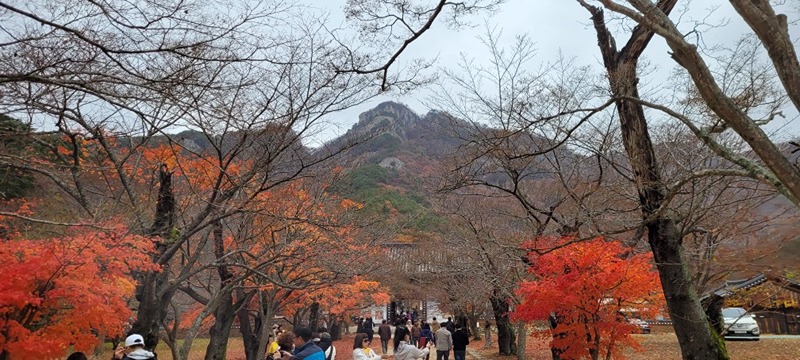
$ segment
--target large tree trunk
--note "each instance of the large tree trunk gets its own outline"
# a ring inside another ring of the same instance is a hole
[[[639,98],[637,67],[638,58],[654,34],[641,25],[634,28],[630,39],[622,51],[617,51],[612,35],[606,28],[602,9],[581,3],[591,13],[613,96],[619,99],[616,103],[620,121],[623,141],[633,172],[639,197],[640,207],[648,232],[648,239],[659,274],[669,311],[680,346],[683,359],[728,359],[726,347],[719,335],[709,325],[704,313],[688,270],[688,265],[674,220],[665,213],[655,214],[664,202],[665,190],[656,159],[642,105],[625,98]],[[675,0],[660,0],[657,5],[667,15],[675,5]]]
[[[344,321],[337,315],[331,314],[329,323],[330,325],[329,333],[330,333],[332,341],[336,341],[341,339],[342,335],[342,327],[341,325]]]
[[[151,351],[155,348],[159,340],[159,334],[160,324],[165,320],[169,303],[175,291],[162,291],[166,286],[170,272],[169,263],[163,263],[160,272],[149,271],[139,276],[139,283],[136,290],[136,298],[139,303],[136,320],[128,334],[139,334],[144,337],[145,348]],[[171,187],[171,174],[166,165],[162,165],[159,172],[160,185],[159,189],[154,223],[149,233],[157,237],[161,240],[156,242],[156,252],[153,259],[157,262],[167,249],[167,242],[171,240],[175,220],[175,200]]]
[[[695,45],[689,42],[668,16],[670,12],[652,8],[650,1],[636,0],[628,0],[633,6],[647,15],[636,19],[641,22],[637,28],[647,28],[646,32],[656,31],[665,39],[672,52],[673,59],[689,73],[698,92],[708,107],[746,142],[769,170],[769,171],[754,165],[744,166],[745,170],[766,178],[765,182],[772,186],[796,205],[800,207],[800,170],[790,159],[786,157],[755,120],[730,97],[717,82],[714,74],[708,66]],[[775,15],[767,0],[752,1],[731,0],[732,3],[762,39],[766,38],[771,39],[762,43],[767,48],[776,70],[788,93],[797,107],[800,100],[800,85],[797,85],[800,78],[800,66],[794,53],[787,50],[793,46],[788,37],[788,29],[785,15]],[[615,11],[629,13],[629,11],[614,4],[608,3]]]
[[[517,324],[517,340],[518,338],[517,345],[517,360],[526,360],[526,348],[527,330],[526,323],[519,321]]]
[[[225,265],[221,265],[217,267],[218,276],[220,280],[219,291],[224,291],[221,297],[219,304],[214,311],[214,321],[209,333],[209,342],[206,351],[205,360],[221,360],[226,358],[228,341],[235,316],[235,305],[233,297],[232,290],[226,287],[230,282],[233,276]],[[213,230],[214,251],[216,259],[221,262],[225,256],[225,252],[222,223],[219,220],[214,223]]]
[[[257,316],[251,317],[251,309],[247,306],[241,306],[237,313],[237,316],[239,320],[245,354],[245,358],[248,360],[253,360],[258,359],[259,335],[262,328],[266,324],[262,324],[261,318]],[[239,297],[244,297],[245,295],[243,290],[238,290],[237,293]]]
[[[557,332],[556,329],[559,323],[559,317],[554,314],[551,314],[548,319],[548,321],[552,334],[553,340],[564,337],[566,334],[562,332]],[[553,347],[551,345],[551,354],[552,360],[561,360],[560,356],[563,352],[563,350],[559,348]]]
[[[498,331],[498,347],[500,355],[511,355],[516,353],[516,343],[514,334],[514,330],[510,323],[508,315],[510,310],[508,300],[500,294],[499,290],[494,290],[490,300],[495,318]]]
[[[467,323],[467,327],[473,337],[471,340],[478,341],[482,340],[481,333],[478,324],[478,320],[477,315],[472,311],[466,318]]]
[[[317,332],[318,330],[319,315],[320,307],[319,303],[315,301],[311,304],[309,314],[309,328],[313,330],[311,331]]]

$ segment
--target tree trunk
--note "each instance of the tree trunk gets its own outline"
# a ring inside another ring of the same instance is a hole
[[[724,304],[724,298],[712,293],[709,297],[705,299],[702,303],[704,307],[706,316],[708,320],[710,325],[718,334],[722,334],[724,330],[724,322],[722,314],[722,308]]]
[[[498,331],[498,347],[500,355],[513,355],[516,351],[516,346],[514,336],[514,330],[511,325],[508,316],[510,308],[507,300],[501,296],[498,290],[494,290],[490,300],[495,318]]]
[[[235,316],[235,305],[232,290],[223,290],[229,283],[233,276],[225,265],[219,265],[217,270],[220,280],[220,291],[226,291],[221,296],[219,304],[214,311],[214,322],[209,332],[209,341],[206,352],[205,360],[221,360],[226,358],[228,341]],[[222,222],[217,220],[214,224],[213,233],[214,247],[215,255],[218,261],[224,258],[225,253]]]
[[[139,302],[137,318],[128,334],[139,334],[143,336],[146,349],[152,351],[156,346],[159,340],[159,333],[160,325],[166,318],[168,305],[171,300],[174,290],[162,292],[163,288],[167,285],[168,277],[170,272],[169,263],[163,263],[160,272],[150,271],[140,275],[139,283],[136,290],[136,298]],[[171,187],[171,175],[166,165],[162,165],[159,172],[160,187],[159,188],[154,223],[150,231],[150,235],[158,236],[161,240],[156,242],[156,253],[153,258],[157,262],[166,250],[168,241],[174,240],[172,232],[174,227],[175,211],[175,200]]]
[[[238,316],[246,360],[252,360],[259,359],[258,355],[259,340],[257,335],[261,333],[262,323],[261,318],[257,316],[251,317],[250,313],[251,309],[247,306],[241,306],[236,315]],[[243,289],[236,292],[241,297],[245,296]]]
[[[633,29],[630,39],[621,51],[617,51],[613,37],[606,27],[602,9],[581,3],[591,14],[613,97],[619,98],[616,103],[621,126],[622,137],[634,176],[639,197],[640,207],[648,232],[648,241],[654,256],[671,318],[681,349],[683,359],[728,359],[726,347],[719,335],[709,326],[690,276],[680,237],[673,219],[664,214],[652,218],[663,203],[665,191],[654,152],[642,105],[623,98],[639,98],[637,67],[638,59],[654,33],[640,25]],[[675,5],[675,0],[660,0],[657,5],[667,15]]]
[[[342,339],[342,328],[341,323],[344,321],[340,319],[338,315],[331,314],[330,317],[330,323],[329,321],[330,327],[329,332],[331,336],[332,341],[336,341]]]
[[[478,324],[478,320],[477,316],[473,311],[467,318],[467,327],[471,333],[472,337],[473,336],[472,340],[477,341],[478,341],[482,340],[481,335],[481,333]]]
[[[235,319],[234,312],[234,305],[232,293],[228,292],[222,298],[219,306],[215,309],[214,316],[215,320],[209,331],[209,342],[206,351],[205,360],[221,360],[226,358],[228,341],[230,337],[231,328]]]
[[[318,331],[319,313],[319,308],[320,306],[318,302],[314,301],[311,305],[310,307],[309,316],[309,327],[312,331],[316,332]]]
[[[520,320],[517,324],[517,337],[518,341],[517,352],[517,360],[526,360],[526,348],[527,332],[527,328],[525,323]]]
[[[555,314],[551,314],[548,318],[548,322],[552,333],[552,338],[557,339],[562,337],[566,335],[561,332],[557,332],[556,329],[559,323],[559,318]],[[561,360],[560,356],[563,352],[563,350],[555,347],[551,346],[551,354],[552,360]]]

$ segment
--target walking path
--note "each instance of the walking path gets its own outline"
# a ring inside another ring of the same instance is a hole
[[[484,360],[485,358],[477,351],[473,349],[468,347],[467,349],[467,353],[469,354],[471,358],[479,360]]]

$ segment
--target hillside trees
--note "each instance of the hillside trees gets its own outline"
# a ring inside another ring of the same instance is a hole
[[[146,293],[157,302],[141,301],[134,330],[145,334],[147,348],[153,348],[158,339],[154,331],[167,320],[165,311],[173,294],[194,275],[207,269],[222,270],[223,263],[208,259],[209,236],[229,217],[244,213],[259,195],[300,177],[341,150],[326,148],[311,152],[301,144],[325,115],[351,106],[371,96],[363,91],[373,85],[371,79],[334,71],[345,64],[359,64],[358,54],[344,49],[331,39],[318,18],[283,2],[213,4],[189,1],[159,3],[114,1],[76,5],[68,0],[0,4],[4,18],[0,57],[0,104],[3,113],[18,118],[35,131],[25,132],[27,149],[20,152],[2,151],[0,165],[32,173],[48,202],[29,215],[8,210],[2,214],[59,231],[57,225],[98,224],[117,217],[136,234],[150,233],[156,201],[154,172],[162,170],[162,185],[170,180],[175,204],[174,223],[158,222],[153,259],[167,278],[159,281],[152,274],[142,274],[138,294]],[[169,135],[176,129],[190,129],[207,140],[202,149],[191,140]],[[219,258],[228,258],[227,248]]]

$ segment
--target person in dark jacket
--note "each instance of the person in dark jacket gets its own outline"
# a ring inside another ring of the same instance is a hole
[[[393,347],[394,351],[397,351],[400,341],[404,339],[406,334],[410,334],[410,330],[405,326],[405,319],[400,317],[396,323],[395,327],[394,340]]]
[[[454,321],[453,323],[452,317],[448,317],[448,321],[445,326],[451,333],[455,332],[456,327]]]
[[[466,347],[469,343],[469,334],[464,330],[462,324],[457,324],[455,331],[452,335],[453,342],[454,358],[456,360],[465,360],[466,351]]]
[[[363,324],[363,328],[362,332],[368,335],[368,339],[371,343],[372,342],[374,335],[374,323],[371,317],[367,317]]]
[[[386,320],[382,320],[382,324],[379,326],[378,331],[379,337],[381,342],[382,354],[388,354],[388,343],[391,338],[391,328],[389,324],[388,324]]]

